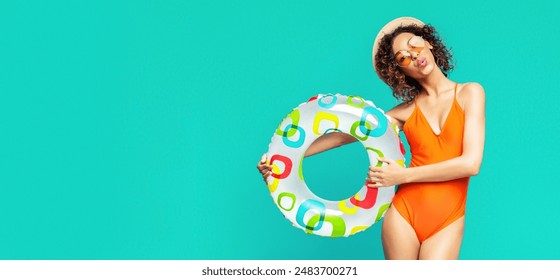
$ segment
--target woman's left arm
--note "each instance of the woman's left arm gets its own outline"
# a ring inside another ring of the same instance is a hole
[[[476,83],[468,83],[464,88],[461,95],[463,96],[464,104],[465,123],[463,139],[463,151],[462,155],[442,162],[422,166],[407,168],[402,167],[392,160],[381,158],[379,159],[388,164],[383,167],[370,167],[370,171],[368,175],[369,187],[382,187],[414,182],[437,182],[477,175],[481,165],[483,155],[485,132],[485,93],[483,87]]]

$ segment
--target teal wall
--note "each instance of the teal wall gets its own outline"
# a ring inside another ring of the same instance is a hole
[[[371,49],[376,32],[391,19],[405,15],[414,16],[435,26],[455,56],[456,68],[449,78],[459,82],[477,81],[485,87],[487,96],[487,131],[485,155],[480,175],[471,179],[461,259],[560,259],[560,226],[556,217],[560,190],[555,180],[559,138],[555,123],[560,120],[558,104],[558,52],[560,28],[554,18],[560,5],[555,0],[506,3],[475,0],[456,3],[445,1],[351,1],[87,1],[17,1],[0,3],[0,206],[0,259],[383,259],[379,224],[348,238],[333,239],[305,234],[280,215],[255,167],[280,120],[297,105],[318,93],[359,94],[387,111],[396,104],[388,88],[376,77],[371,64]],[[305,170],[319,183],[329,175],[342,182],[351,169],[365,175],[365,151],[345,146],[343,152],[333,151],[310,159]],[[344,161],[333,170],[321,163],[328,159]]]

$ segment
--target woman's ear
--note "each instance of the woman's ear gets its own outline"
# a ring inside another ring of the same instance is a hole
[[[434,48],[433,47],[429,42],[426,42],[427,45],[430,50]]]

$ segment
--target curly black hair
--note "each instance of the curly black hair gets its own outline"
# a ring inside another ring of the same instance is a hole
[[[411,33],[421,37],[432,45],[433,49],[431,50],[435,59],[436,63],[445,76],[454,68],[451,52],[443,43],[434,27],[430,25],[425,25],[421,27],[416,25],[406,25],[396,28],[392,33],[384,35],[379,42],[379,47],[375,57],[375,68],[380,78],[392,89],[394,98],[401,99],[405,102],[411,102],[418,95],[422,88],[420,84],[415,79],[405,75],[401,70],[397,63],[392,47],[393,41],[396,36],[402,33]]]

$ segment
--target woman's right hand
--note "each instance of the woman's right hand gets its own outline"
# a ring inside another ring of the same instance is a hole
[[[266,154],[263,154],[260,161],[258,162],[257,167],[257,168],[261,174],[265,182],[267,182],[267,178],[271,175],[272,171],[272,165],[266,164],[267,159]]]

